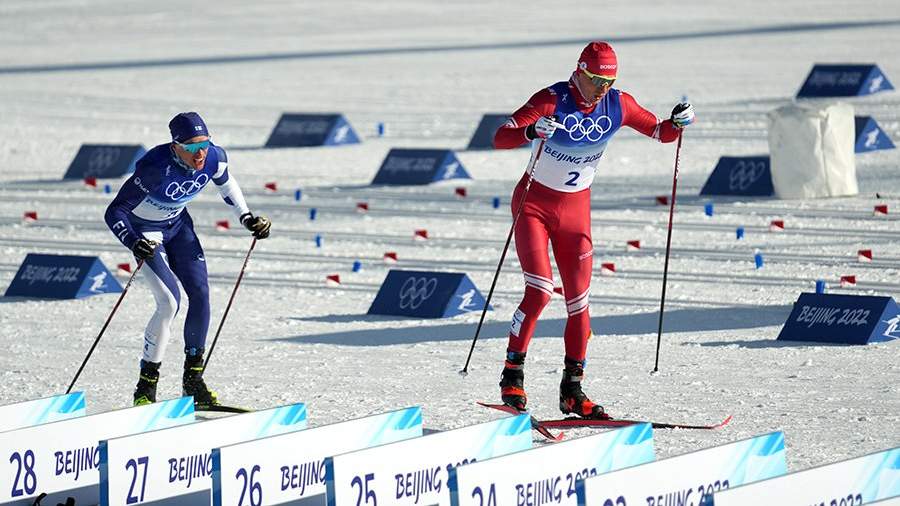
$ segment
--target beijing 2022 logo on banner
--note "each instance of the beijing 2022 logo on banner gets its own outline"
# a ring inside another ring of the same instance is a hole
[[[407,279],[402,286],[399,292],[399,307],[403,309],[416,309],[429,298],[434,292],[437,285],[437,279],[433,277],[427,279],[423,277],[418,277],[412,276]]]
[[[730,173],[729,178],[729,189],[733,191],[745,191],[759,179],[762,175],[766,174],[767,164],[760,160],[740,160],[735,164]]]

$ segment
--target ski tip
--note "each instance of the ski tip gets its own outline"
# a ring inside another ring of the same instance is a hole
[[[723,427],[728,424],[729,424],[733,417],[733,415],[730,415],[721,422],[713,427],[714,429],[718,429]]]

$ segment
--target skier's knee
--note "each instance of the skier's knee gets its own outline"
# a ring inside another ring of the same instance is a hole
[[[527,288],[526,291],[525,296],[520,306],[526,314],[535,314],[540,313],[551,300],[551,296],[545,292],[541,290]]]

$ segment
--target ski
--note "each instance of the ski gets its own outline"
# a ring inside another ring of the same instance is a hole
[[[664,429],[716,430],[723,427],[732,421],[732,416],[730,415],[721,422],[713,425],[700,425],[676,423],[667,423],[639,420],[617,419],[589,419],[572,417],[553,420],[538,420],[532,417],[532,427],[539,431],[551,429],[586,428],[617,428],[642,423],[651,423],[653,428]],[[479,402],[482,406],[503,411],[514,414],[520,413],[517,409],[501,404],[491,404]]]
[[[211,405],[209,406],[195,406],[195,412],[212,412],[235,413],[247,413],[253,411],[253,410],[245,408],[233,406],[221,405]]]
[[[539,421],[538,423],[545,427],[558,429],[567,428],[598,427],[602,428],[607,427],[613,428],[626,426],[641,423],[651,423],[653,428],[662,429],[683,429],[706,430],[714,430],[725,426],[731,421],[732,417],[730,415],[721,422],[713,425],[699,425],[675,423],[647,422],[640,420],[610,419],[604,420],[587,419],[570,417],[564,419]]]
[[[549,440],[558,442],[562,440],[564,436],[564,433],[554,434],[545,426],[533,416],[529,415],[530,417],[532,428],[542,436]],[[526,411],[522,411],[504,404],[494,404],[479,402],[476,403],[481,406],[506,412],[514,415],[525,414],[529,413]]]

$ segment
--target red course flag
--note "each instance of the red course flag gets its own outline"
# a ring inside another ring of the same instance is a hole
[[[270,182],[265,184],[265,189],[269,191],[270,192],[277,192],[277,183],[275,182]]]
[[[785,227],[784,222],[783,220],[772,220],[770,224],[770,231],[775,232],[779,232],[784,231]]]
[[[85,177],[83,181],[85,186],[96,188],[98,184],[97,182],[97,178],[95,177]]]
[[[228,221],[229,220],[221,220],[216,222],[215,226],[217,231],[226,231],[230,229],[230,225]]]
[[[863,262],[870,262],[873,260],[872,249],[862,249],[858,251],[858,261]]]
[[[455,190],[455,195],[459,196],[459,197],[463,198],[467,196],[467,189],[464,187],[456,187]]]
[[[383,258],[384,263],[389,264],[394,264],[398,262],[398,257],[396,252],[385,252]]]
[[[120,275],[126,275],[131,274],[132,271],[130,263],[121,263],[117,264],[117,270]]]
[[[414,231],[414,239],[419,240],[427,240],[428,238],[428,233],[426,229],[419,229]]]
[[[888,213],[888,207],[885,203],[881,205],[876,205],[874,208],[874,215],[887,215]]]
[[[856,275],[847,275],[845,276],[841,276],[840,283],[841,287],[850,287],[856,285]]]
[[[23,215],[23,220],[26,222],[30,222],[37,221],[38,219],[37,212],[35,211],[26,211]]]
[[[336,286],[341,284],[340,277],[338,274],[331,274],[333,275],[328,275],[326,278],[326,285],[331,286]]]
[[[616,271],[614,263],[601,263],[601,270],[599,274],[609,276],[614,275]]]
[[[628,240],[626,246],[626,251],[635,251],[640,249],[641,245],[639,240]]]
[[[368,212],[369,208],[369,204],[365,202],[358,202],[356,205],[356,211],[360,213],[364,213]]]
[[[669,197],[664,195],[660,196],[656,196],[655,200],[658,205],[668,205],[669,203]]]

